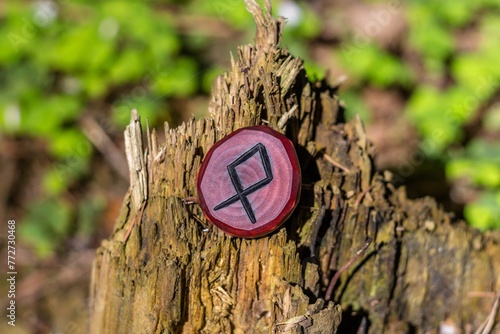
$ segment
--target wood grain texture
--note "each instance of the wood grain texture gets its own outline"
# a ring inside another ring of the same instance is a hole
[[[397,189],[391,185],[391,174],[374,172],[372,160],[374,149],[367,139],[359,118],[345,123],[336,88],[323,81],[310,83],[301,61],[279,47],[284,20],[271,17],[268,1],[264,11],[253,1],[245,1],[257,24],[255,45],[240,46],[230,71],[217,79],[213,88],[209,118],[190,121],[173,130],[165,124],[165,142],[159,143],[154,129],[143,142],[135,113],[126,132],[127,148],[131,174],[131,189],[125,199],[112,236],[98,249],[92,275],[90,313],[90,333],[97,333],[374,333],[437,333],[440,323],[447,321],[464,330],[478,328],[491,311],[494,301],[488,294],[499,290],[500,256],[500,238],[498,233],[481,234],[445,213],[432,199],[408,200],[403,188]],[[196,177],[204,156],[213,144],[236,129],[265,123],[286,135],[295,144],[303,175],[303,189],[298,207],[284,226],[271,235],[252,240],[230,237],[207,223],[199,207],[185,204],[182,199],[196,195]],[[374,238],[369,250],[341,276],[334,290],[332,301],[323,300],[326,289],[334,273],[362,247],[367,237]],[[480,292],[488,296],[481,298],[471,296],[471,292]]]

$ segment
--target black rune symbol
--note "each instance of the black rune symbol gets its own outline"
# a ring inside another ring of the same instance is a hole
[[[262,143],[258,143],[243,154],[230,164],[227,167],[231,182],[236,191],[236,194],[217,205],[214,209],[216,211],[226,207],[240,200],[250,221],[254,224],[256,223],[256,218],[250,203],[248,200],[247,196],[270,183],[273,179],[272,171],[269,156],[265,147]],[[236,170],[236,167],[248,160],[258,153],[259,153],[266,176],[266,177],[244,189],[243,188],[241,181]]]

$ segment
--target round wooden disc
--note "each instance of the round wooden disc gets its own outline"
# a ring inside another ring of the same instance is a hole
[[[197,184],[199,200],[202,209],[209,220],[220,229],[231,235],[239,237],[255,238],[270,233],[280,226],[290,216],[298,201],[300,193],[301,179],[300,167],[292,142],[283,135],[266,126],[254,126],[240,129],[232,133],[216,143],[208,152],[198,173]]]

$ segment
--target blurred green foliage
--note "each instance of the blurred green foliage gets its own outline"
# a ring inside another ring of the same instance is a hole
[[[88,231],[90,222],[95,224],[96,207],[102,209],[104,205],[92,206],[86,200],[76,204],[67,202],[64,197],[70,186],[89,176],[91,158],[95,152],[78,121],[89,106],[102,106],[101,116],[112,120],[117,127],[123,127],[128,121],[131,108],[136,108],[154,125],[160,114],[168,120],[168,98],[193,95],[199,88],[199,60],[182,54],[183,41],[174,23],[173,13],[155,7],[162,5],[155,1],[113,1],[103,2],[74,0],[69,1],[38,2],[34,1],[9,2],[4,7],[4,18],[0,26],[0,88],[3,92],[0,96],[0,128],[2,133],[40,138],[46,141],[52,161],[42,180],[43,192],[46,198],[26,206],[27,214],[20,233],[21,238],[33,245],[40,256],[48,256],[59,247],[64,238],[79,228],[71,227],[70,220],[75,219],[78,226]]]
[[[71,214],[72,212],[71,205],[62,199],[49,199],[47,200],[41,200],[31,204],[28,213],[20,227],[19,233],[23,241],[32,245],[37,254],[42,257],[48,256],[60,246],[63,239],[70,233],[71,225]]]
[[[352,46],[341,50],[343,54],[341,58],[344,62],[345,69],[348,69],[355,78],[363,79],[375,86],[383,88],[395,85],[400,85],[404,87],[408,86],[414,82],[413,74],[408,66],[395,56],[386,52],[374,43],[368,43],[361,47]]]
[[[66,200],[72,186],[92,177],[91,158],[97,154],[82,129],[79,119],[89,110],[119,129],[128,124],[131,108],[137,108],[142,116],[153,126],[165,120],[175,124],[175,117],[170,112],[172,99],[181,99],[199,94],[206,95],[210,92],[213,79],[224,71],[224,67],[205,58],[214,38],[204,31],[204,19],[222,22],[241,35],[244,43],[252,40],[255,28],[251,15],[247,12],[243,0],[195,1],[155,0],[128,0],[106,1],[78,0],[32,1],[10,1],[3,5],[0,25],[0,133],[11,136],[21,136],[40,139],[46,142],[51,161],[41,180],[43,198],[25,206],[26,214],[20,233],[21,239],[32,245],[40,256],[51,256],[66,238],[80,229],[91,231],[99,211],[105,207],[101,198],[99,206],[85,200],[74,202]],[[302,6],[302,17],[297,24],[287,27],[287,40],[307,58],[307,50],[302,49],[306,39],[314,38],[319,31],[319,21],[307,6]],[[323,70],[310,62],[310,71],[322,76]],[[230,55],[225,54],[221,64],[225,64]]]
[[[241,0],[189,1],[162,0],[98,1],[86,0],[10,1],[4,5],[0,27],[0,132],[12,136],[25,136],[45,140],[52,162],[44,172],[42,183],[44,197],[25,207],[27,214],[21,229],[21,237],[32,244],[40,256],[48,256],[58,249],[67,235],[92,233],[96,218],[105,206],[105,199],[91,200],[85,199],[75,203],[66,200],[70,187],[92,176],[91,159],[96,153],[80,125],[80,118],[90,109],[119,128],[128,123],[130,110],[137,107],[153,126],[161,121],[175,122],[170,100],[209,94],[213,79],[223,71],[228,55],[218,63],[206,57],[214,38],[197,25],[206,18],[223,22],[241,37],[234,46],[251,41],[255,30],[253,21]],[[457,1],[452,5],[428,0],[421,0],[396,9],[405,12],[408,22],[408,47],[419,56],[428,78],[438,80],[449,76],[453,82],[445,88],[437,87],[431,79],[420,84],[417,73],[397,55],[384,49],[367,36],[361,42],[343,43],[336,52],[344,67],[359,84],[342,96],[350,110],[355,110],[369,120],[369,111],[359,94],[359,86],[370,85],[384,89],[395,87],[409,94],[406,114],[419,130],[422,137],[422,150],[428,157],[443,159],[450,180],[465,178],[482,194],[466,207],[465,214],[470,223],[481,229],[499,228],[500,168],[498,146],[481,140],[464,141],[464,125],[476,117],[481,109],[487,108],[484,122],[490,131],[500,131],[500,108],[487,104],[497,91],[500,77],[500,67],[494,65],[500,49],[499,0]],[[321,19],[305,2],[288,8],[283,45],[305,60],[306,71],[310,77],[322,79],[325,69],[311,59],[307,44],[321,33]],[[456,33],[471,26],[476,27],[481,37],[479,45],[472,51],[461,52],[457,47]],[[284,1],[276,1],[275,8],[280,8]]]
[[[96,229],[96,224],[105,204],[105,200],[101,196],[94,198],[84,198],[78,206],[76,207],[62,197],[49,198],[36,201],[29,206],[28,213],[20,226],[19,232],[23,242],[31,246],[37,255],[43,258],[51,255],[55,252],[64,250],[64,245],[66,238],[70,235],[82,238],[90,238]]]
[[[482,230],[500,228],[500,142],[488,143],[481,139],[473,139],[465,142],[465,146],[457,149],[453,144],[464,140],[464,126],[479,116],[482,108],[488,108],[489,102],[497,91],[500,80],[500,68],[496,66],[498,54],[500,50],[500,22],[498,18],[500,11],[500,1],[485,0],[473,1],[459,0],[451,6],[440,2],[425,1],[415,2],[409,6],[408,16],[411,27],[410,42],[423,58],[428,71],[438,70],[439,75],[445,75],[445,68],[451,76],[453,84],[437,92],[429,87],[419,87],[410,100],[407,112],[420,130],[425,141],[433,141],[436,145],[436,149],[428,154],[444,156],[446,166],[446,173],[450,180],[464,178],[481,192],[476,200],[466,205],[464,215],[472,225]],[[473,50],[463,51],[457,49],[456,33],[473,25],[478,25],[478,44]],[[424,102],[425,107],[417,111]],[[434,117],[434,122],[430,121],[429,117]],[[432,41],[424,41],[432,37]]]
[[[390,52],[379,48],[371,36],[365,36],[365,42],[347,44],[338,51],[345,67],[357,81],[379,87],[397,87],[410,93],[405,113],[421,133],[422,141],[422,152],[430,159],[439,159],[445,164],[447,176],[451,182],[463,177],[480,193],[475,200],[467,204],[464,213],[468,221],[474,226],[483,230],[500,228],[500,178],[499,141],[487,143],[481,139],[465,139],[464,127],[483,113],[485,117],[481,125],[486,131],[500,131],[500,119],[498,108],[490,102],[497,92],[500,80],[500,69],[496,60],[500,51],[500,0],[481,0],[477,1],[461,0],[451,3],[423,0],[409,2],[402,8],[380,0],[376,3],[385,4],[385,20],[390,21],[393,14],[404,11],[408,24],[407,50],[415,53],[423,65],[425,80],[417,82],[411,70]],[[464,50],[458,47],[460,33],[468,30],[477,32],[473,40],[478,42],[477,46]],[[436,82],[444,82],[449,79],[451,83],[444,86],[436,85]],[[382,29],[388,22],[378,21]]]

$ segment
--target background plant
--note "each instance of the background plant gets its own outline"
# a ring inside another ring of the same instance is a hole
[[[338,50],[337,55],[356,83],[348,89],[349,100],[360,100],[360,92],[370,86],[385,90],[396,90],[407,96],[403,113],[416,128],[420,136],[420,153],[426,161],[436,161],[444,167],[448,182],[452,184],[452,198],[465,205],[464,214],[468,222],[480,229],[500,228],[500,193],[499,114],[498,93],[500,70],[494,59],[500,50],[500,24],[499,18],[500,1],[490,0],[472,2],[461,0],[450,5],[442,2],[426,1],[411,2],[405,7],[392,7],[384,1],[378,11],[385,11],[389,22],[398,11],[405,17],[407,26],[406,37],[399,45],[383,48],[373,37],[359,47],[350,36],[345,37],[353,46]],[[357,106],[362,111],[364,106]]]
[[[86,192],[96,168],[106,167],[98,162],[101,158],[85,130],[84,119],[89,117],[97,122],[113,141],[121,145],[123,127],[128,123],[131,108],[138,108],[142,117],[148,118],[150,126],[156,126],[165,121],[175,125],[194,114],[199,117],[205,113],[206,101],[213,79],[228,66],[228,52],[243,40],[249,40],[253,34],[253,22],[242,1],[219,0],[214,2],[196,1],[178,3],[174,1],[120,1],[98,2],[86,0],[65,1],[11,1],[4,6],[0,31],[0,72],[2,77],[0,103],[0,129],[4,138],[34,141],[42,144],[44,160],[40,167],[39,184],[20,205],[26,217],[21,229],[21,236],[42,256],[49,256],[63,244],[63,240],[81,230],[80,225],[86,224],[78,213],[85,207],[102,208],[90,211],[96,221],[107,205],[105,196],[93,201],[79,194],[69,202],[67,196],[74,196],[81,189]],[[320,23],[311,10],[304,7],[301,13],[304,17],[290,27],[287,37],[295,48],[300,48],[304,39],[315,37]],[[189,103],[193,95],[201,98],[199,103]],[[221,51],[211,45],[212,42],[224,45]]]
[[[193,115],[202,116],[205,109],[203,102],[191,105],[185,101],[192,96],[207,97],[213,79],[228,63],[225,54],[241,41],[252,37],[253,24],[241,1],[221,0],[213,2],[137,1],[94,2],[86,0],[68,1],[38,1],[10,2],[5,5],[0,32],[0,70],[2,74],[0,105],[2,112],[0,126],[4,135],[38,139],[45,143],[50,162],[44,169],[42,185],[32,202],[42,205],[39,199],[47,196],[58,204],[72,185],[79,185],[92,174],[91,164],[97,153],[82,129],[81,118],[87,113],[108,126],[106,130],[113,140],[119,141],[131,108],[138,108],[153,126],[165,121],[176,124],[191,115],[181,110],[186,106]],[[363,103],[362,91],[368,87],[400,91],[407,96],[404,113],[419,131],[422,143],[421,149],[426,159],[437,160],[444,165],[449,182],[456,182],[466,194],[465,217],[475,226],[483,229],[497,227],[498,221],[500,174],[497,133],[500,126],[497,97],[500,69],[494,63],[499,50],[500,25],[497,20],[500,1],[488,0],[473,2],[462,0],[451,6],[430,1],[421,1],[389,8],[389,4],[379,0],[382,9],[365,26],[364,36],[353,36],[353,30],[340,33],[340,43],[331,43],[341,67],[349,76],[350,83],[342,93],[349,115],[359,112],[368,123],[371,118],[370,107]],[[283,43],[306,60],[306,69],[311,76],[322,79],[326,66],[310,52],[310,46],[321,38],[322,18],[312,7],[284,1],[278,4],[282,14],[290,17]],[[396,48],[385,47],[376,41],[377,29],[383,30],[398,11],[404,14],[408,26],[406,40]],[[460,46],[465,33],[476,34],[472,46]],[[47,208],[60,215],[66,210],[62,204]],[[417,58],[418,65],[407,61],[408,52]],[[210,44],[215,42],[225,46],[220,53]],[[43,249],[58,243],[45,240]],[[74,212],[79,204],[70,204],[69,211]],[[221,33],[221,28],[228,28],[229,33]]]

